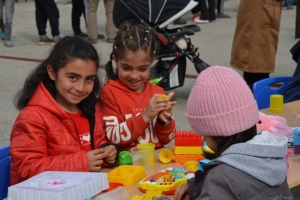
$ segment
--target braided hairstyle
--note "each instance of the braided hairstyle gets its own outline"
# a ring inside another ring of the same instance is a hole
[[[156,41],[155,35],[153,31],[150,26],[143,24],[135,25],[131,25],[127,23],[123,23],[120,27],[114,40],[112,53],[110,55],[110,61],[106,64],[105,68],[106,72],[106,80],[112,79],[113,80],[118,80],[118,75],[117,70],[114,69],[112,63],[114,55],[116,60],[122,59],[126,53],[130,51],[134,53],[138,52],[140,50],[144,51],[149,57],[148,58],[151,62],[155,59]]]

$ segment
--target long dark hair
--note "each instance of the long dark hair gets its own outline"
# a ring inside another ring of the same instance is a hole
[[[214,159],[218,157],[229,147],[234,144],[247,142],[248,141],[252,139],[256,134],[257,136],[257,129],[255,124],[254,126],[242,132],[235,134],[231,136],[224,137],[218,136],[220,137],[214,137],[216,140],[218,144],[218,148],[216,152],[213,154],[206,151],[203,151],[203,155],[208,159]]]
[[[106,64],[105,68],[106,72],[106,80],[110,79],[114,80],[118,80],[118,74],[114,70],[112,65],[113,55],[118,60],[122,58],[128,51],[132,51],[134,53],[140,50],[144,51],[148,55],[151,62],[155,59],[156,41],[155,35],[151,27],[147,25],[143,24],[135,25],[131,25],[127,23],[123,23],[120,27],[114,40],[112,53],[110,55],[110,61]]]
[[[35,92],[41,81],[55,100],[57,90],[55,84],[53,80],[51,80],[47,72],[47,66],[51,65],[56,73],[57,74],[59,70],[67,65],[68,63],[77,59],[81,59],[87,61],[92,61],[98,70],[100,60],[97,52],[93,45],[86,41],[78,37],[67,36],[60,40],[54,47],[47,58],[33,70],[27,78],[23,87],[17,94],[15,98],[15,105],[17,109],[21,110],[25,108]],[[83,100],[77,105],[82,111],[83,116],[89,116],[94,115],[95,103],[96,105],[98,94],[101,88],[101,85],[99,77],[96,77],[94,83],[94,87],[91,93],[88,97]]]

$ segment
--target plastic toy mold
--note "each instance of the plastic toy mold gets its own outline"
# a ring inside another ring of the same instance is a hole
[[[141,181],[140,180],[139,185],[140,191],[144,192],[149,191],[162,191],[162,194],[174,194],[175,191],[178,187],[187,182],[187,179],[194,177],[194,173],[184,169],[176,168],[167,168],[156,173],[148,176]]]
[[[144,178],[146,176],[146,172],[145,167],[141,166],[123,165],[121,166],[120,166],[108,173],[108,178],[109,182],[114,182],[121,183],[125,186],[128,186],[133,185],[137,182]]]

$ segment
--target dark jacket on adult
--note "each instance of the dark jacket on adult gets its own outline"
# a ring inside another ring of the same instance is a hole
[[[286,103],[298,100],[300,100],[300,41],[298,41],[292,48],[290,51],[292,55],[293,60],[297,63],[296,69],[295,70],[292,79],[285,89],[284,90],[283,94],[284,96],[284,102]]]

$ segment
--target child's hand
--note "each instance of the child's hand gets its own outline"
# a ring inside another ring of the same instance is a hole
[[[185,182],[185,184],[183,184],[178,188],[176,190],[174,196],[174,200],[184,200],[186,196],[188,193],[188,186]]]
[[[142,116],[145,122],[147,123],[152,120],[157,116],[159,112],[166,110],[167,106],[168,99],[164,98],[160,98],[156,99],[161,94],[156,94],[152,96],[152,97],[149,101],[148,105],[145,110],[142,114]]]
[[[104,149],[105,148],[100,148],[102,149],[98,149],[92,150],[86,153],[87,160],[88,164],[88,168],[90,172],[99,172],[101,169],[101,165],[103,164],[103,160],[107,155],[107,154]]]
[[[157,117],[162,121],[166,122],[166,123],[170,120],[167,120],[171,117],[172,113],[171,115],[172,111],[172,107],[176,104],[176,101],[168,101],[166,104],[166,110],[159,112]],[[168,95],[168,99],[170,99],[174,96],[174,92],[170,92]]]
[[[104,148],[105,153],[107,153],[107,156],[105,158],[106,161],[111,164],[114,164],[117,156],[117,151],[114,145],[109,145],[105,147]]]

